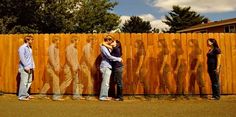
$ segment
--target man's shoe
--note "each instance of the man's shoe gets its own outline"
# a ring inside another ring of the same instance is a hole
[[[71,99],[76,100],[85,100],[85,98],[81,96],[79,97],[74,97]]]
[[[116,98],[115,101],[123,101],[125,99],[121,98]]]
[[[102,98],[98,99],[101,101],[108,101],[112,100],[112,97],[104,97]]]
[[[53,101],[64,101],[64,99],[60,98],[56,99],[53,99]]]
[[[28,98],[19,98],[19,101],[27,101],[31,99]]]
[[[213,97],[208,100],[219,100],[219,98],[215,98]]]
[[[35,97],[31,96],[26,97],[30,99],[35,99]]]

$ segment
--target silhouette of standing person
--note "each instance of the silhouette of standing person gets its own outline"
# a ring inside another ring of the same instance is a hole
[[[172,57],[173,66],[175,81],[176,79],[176,95],[179,96],[183,96],[184,94],[185,83],[186,73],[186,62],[184,61],[187,61],[183,58],[184,50],[183,51],[181,40],[177,39],[174,39],[173,41],[173,45],[175,49],[174,56],[175,57]],[[172,99],[174,100],[178,97],[174,98]]]
[[[201,60],[201,56],[202,52],[201,48],[199,46],[198,40],[194,39],[191,39],[189,44],[192,49],[192,51],[191,51],[189,56],[190,60],[189,65],[190,65],[189,69],[190,67],[190,77],[189,88],[189,92],[190,94],[194,94],[195,92],[195,83],[197,80],[198,87],[199,85],[200,96],[201,98],[205,98],[208,97],[204,94],[206,94],[205,83],[204,79],[203,78],[203,64]]]
[[[81,69],[84,75],[85,79],[87,79],[87,84],[85,88],[87,89],[89,95],[95,94],[94,93],[94,79],[92,74],[93,74],[92,72],[94,68],[93,63],[94,65],[95,59],[93,49],[94,42],[94,38],[93,36],[89,36],[86,41],[87,42],[83,47],[83,55],[81,61],[82,59],[81,65],[82,69]],[[89,96],[85,99],[90,99],[90,96]]]
[[[221,63],[221,49],[220,49],[216,40],[212,38],[211,38],[207,40],[207,44],[210,49],[209,50],[207,54],[207,59],[208,73],[210,77],[212,85],[212,98],[209,99],[214,100],[219,100],[220,98],[220,89],[219,78]]]
[[[80,83],[79,85],[78,71],[80,68],[78,58],[78,52],[77,48],[78,42],[79,41],[78,37],[74,36],[71,39],[71,44],[66,47],[66,63],[64,67],[64,71],[65,77],[64,81],[62,82],[60,86],[61,94],[62,95],[64,94],[67,88],[71,83],[73,80],[73,97],[72,99],[76,100],[85,99],[81,96],[80,91],[81,90],[82,90]]]
[[[138,85],[141,84],[143,85],[144,93],[145,97],[147,96],[148,92],[149,85],[148,80],[149,79],[145,79],[147,74],[147,68],[145,66],[146,52],[143,41],[141,40],[136,40],[135,45],[135,46],[137,49],[137,51],[134,58],[136,59],[135,62],[135,77],[137,78],[134,78],[134,95],[138,90]]]
[[[60,94],[59,77],[59,73],[61,68],[60,65],[59,51],[59,47],[60,37],[56,36],[52,38],[52,43],[49,47],[48,50],[48,54],[49,58],[47,67],[46,71],[48,76],[46,78],[45,84],[43,86],[40,92],[41,98],[44,98],[49,99],[46,96],[47,91],[50,89],[50,81],[52,81],[53,89],[53,100],[57,101],[61,101],[64,100]]]
[[[20,81],[19,88],[18,99],[21,101],[26,101],[32,98],[34,97],[30,96],[28,92],[32,83],[33,73],[34,68],[35,70],[35,65],[34,61],[31,47],[30,47],[33,42],[33,37],[31,36],[26,36],[24,39],[24,44],[20,46],[19,50],[18,48],[19,58],[19,65]]]
[[[162,49],[161,50],[158,55],[158,59],[159,71],[159,76],[160,82],[159,89],[161,94],[164,94],[173,93],[171,89],[171,85],[170,80],[171,76],[170,71],[170,65],[168,64],[169,54],[170,53],[168,48],[167,43],[165,39],[159,39],[158,42],[158,47]]]

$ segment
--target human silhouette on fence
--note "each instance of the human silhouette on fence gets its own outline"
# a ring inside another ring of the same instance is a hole
[[[93,45],[94,47],[94,37],[90,35],[86,40],[86,44],[83,46],[82,53],[83,51],[82,55],[81,64],[81,69],[83,73],[84,79],[88,80],[87,81],[85,86],[85,90],[86,89],[88,94],[91,95],[94,93],[94,78],[93,73],[94,69],[95,69],[93,65],[94,65],[95,59]]]
[[[182,43],[180,39],[174,39],[173,41],[173,45],[175,49],[174,53],[172,55],[172,61],[171,59],[174,75],[174,76],[176,83],[176,95],[177,97],[183,95],[184,95],[186,86],[186,75],[187,67],[186,60],[183,58],[184,52],[182,45]]]
[[[202,50],[199,46],[198,40],[196,39],[191,39],[189,42],[189,44],[192,49],[189,55],[189,60],[190,60],[189,64],[190,72],[189,89],[189,93],[191,94],[195,94],[195,82],[197,82],[199,89],[200,97],[203,98],[207,98],[206,93],[205,81],[203,77],[203,63],[201,59],[202,55]]]
[[[53,96],[53,100],[55,100],[59,101],[63,100],[60,91],[59,80],[59,74],[61,69],[60,62],[59,51],[59,47],[60,37],[56,36],[52,38],[52,43],[49,47],[48,50],[48,54],[49,58],[46,70],[47,74],[45,83],[42,88],[40,92],[41,97],[43,98],[47,98],[46,95],[47,91],[49,90],[51,86],[50,85],[50,81],[52,81]]]
[[[138,86],[141,85],[141,87],[142,87],[144,91],[144,95],[148,96],[147,95],[149,90],[149,79],[147,79],[146,74],[147,76],[146,60],[146,51],[144,46],[144,42],[141,40],[136,40],[135,43],[135,48],[137,48],[137,52],[135,54],[134,60],[134,64],[133,68],[135,69],[135,74],[133,80],[134,80],[133,83],[134,88],[132,89],[134,89],[133,93],[136,94],[138,93]]]
[[[66,91],[67,88],[71,83],[73,80],[73,95],[72,99],[77,100],[84,99],[81,95],[81,94],[83,90],[83,85],[81,84],[79,84],[78,72],[79,72],[80,67],[78,59],[78,52],[77,48],[79,39],[75,36],[74,35],[71,39],[71,44],[66,47],[66,62],[64,66],[64,72],[65,78],[62,82],[60,86],[61,95],[63,95]]]
[[[158,56],[158,63],[159,77],[160,81],[159,79],[159,93],[162,94],[166,94],[173,93],[172,89],[173,89],[171,85],[171,79],[170,81],[171,75],[170,70],[170,66],[168,62],[170,52],[166,41],[165,39],[159,39],[158,42],[158,46],[160,50],[161,48],[161,50],[158,55],[157,58]]]

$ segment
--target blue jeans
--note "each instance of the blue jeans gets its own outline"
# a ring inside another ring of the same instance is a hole
[[[220,99],[220,90],[219,77],[219,73],[218,73],[214,70],[208,70],[208,73],[210,77],[212,85],[212,97],[218,99]]]
[[[117,84],[117,98],[119,98],[123,99],[123,91],[121,90],[123,90],[122,75],[123,71],[123,67],[118,67],[120,68],[114,68],[113,73],[114,71],[114,77],[115,81]]]
[[[112,72],[111,69],[107,68],[100,68],[100,72],[101,70],[103,80],[102,81],[100,93],[99,99],[103,100],[101,99],[108,97],[108,92],[109,88],[110,78]]]
[[[20,81],[19,92],[18,97],[19,99],[26,98],[29,96],[28,91],[32,83],[32,70],[31,73],[27,73],[22,67],[20,70],[19,68],[20,77]]]

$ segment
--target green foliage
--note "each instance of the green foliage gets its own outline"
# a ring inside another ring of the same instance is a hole
[[[130,18],[130,19],[126,21],[125,22],[122,28],[123,33],[124,32],[131,33],[146,33],[150,32],[152,28],[150,22],[148,21],[143,21],[143,19],[137,16],[133,16],[131,17]]]
[[[179,30],[185,29],[195,25],[200,24],[204,22],[207,22],[208,20],[208,18],[207,18],[203,16],[202,16],[196,12],[194,11],[190,11],[191,7],[186,7],[182,8],[179,6],[173,6],[173,10],[170,12],[165,17],[166,20],[164,21],[162,21],[170,27],[170,28],[168,32],[175,32]]]
[[[117,4],[116,2],[110,2],[110,0],[20,0],[22,1],[16,0],[2,0],[0,3],[0,24],[1,28],[0,29],[0,33],[78,33],[76,32],[82,33],[86,33],[91,32],[95,30],[98,32],[107,32],[117,28],[116,27],[120,24],[119,16],[111,12]]]
[[[115,2],[109,2],[109,0],[85,0],[87,1],[82,0],[79,5],[80,7],[78,11],[76,13],[76,32],[92,32],[96,30],[96,32],[105,32],[110,31],[116,29],[120,22],[119,18],[120,18],[119,16],[113,13],[111,13],[111,10],[118,4]]]
[[[37,15],[35,11],[37,11],[40,7],[40,1],[38,0],[20,0],[22,1],[14,0],[1,0],[0,5],[0,24],[2,27],[0,33],[15,33],[19,31],[21,31],[21,33],[30,33],[37,32],[37,27],[34,27],[35,23],[37,19]]]

